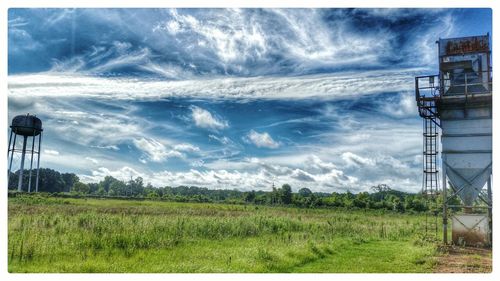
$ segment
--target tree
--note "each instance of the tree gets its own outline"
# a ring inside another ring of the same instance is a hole
[[[353,201],[353,205],[356,207],[361,208],[365,208],[369,207],[369,202],[370,198],[368,193],[366,192],[361,192],[356,195]]]
[[[273,183],[272,191],[269,195],[269,204],[274,205],[274,204],[278,204],[280,200],[279,199],[279,193],[278,189],[275,188]]]
[[[99,186],[97,191],[96,192],[97,195],[102,196],[106,195],[106,192],[102,186]]]
[[[110,187],[112,183],[117,181],[118,180],[111,176],[106,176],[103,181],[100,181],[99,185],[103,187],[104,190],[107,194],[110,190]]]
[[[76,181],[71,189],[72,192],[81,193],[85,194],[89,193],[90,189],[88,185],[84,183],[78,181],[77,183]]]
[[[404,200],[404,204],[405,210],[413,210],[417,212],[422,212],[427,210],[427,207],[423,198],[420,197],[422,196],[411,195],[407,195]]]
[[[125,196],[126,194],[127,185],[124,182],[117,180],[113,182],[112,182],[110,186],[109,187],[109,195],[116,196]]]
[[[75,183],[79,182],[79,177],[72,173],[64,173],[60,175],[62,176],[61,177],[64,182],[65,187],[63,191],[69,192],[70,191],[71,191],[75,184]]]
[[[283,204],[287,204],[287,205],[292,203],[292,193],[291,186],[288,184],[284,184],[280,190],[279,194],[280,196],[281,201]]]
[[[384,184],[379,184],[376,186],[372,186],[371,189],[375,192],[386,192],[391,191],[391,189],[388,185]]]
[[[393,210],[399,212],[404,212],[405,210],[403,202],[401,202],[401,199],[399,197],[395,197],[392,202],[393,202]]]
[[[254,202],[256,197],[256,194],[254,190],[253,190],[249,192],[245,192],[244,195],[244,201],[247,202]]]
[[[99,188],[100,188],[98,183],[88,183],[89,189],[89,193],[94,194],[96,194],[98,192]]]
[[[312,195],[312,191],[310,189],[306,188],[301,188],[298,192],[298,194],[304,197],[307,197]]]
[[[146,197],[150,199],[156,199],[160,198],[159,194],[155,191],[152,190],[148,192]]]
[[[378,201],[381,200],[383,201],[386,197],[392,190],[388,185],[384,184],[379,184],[376,186],[372,186],[371,188],[374,193],[373,198]]]
[[[144,186],[143,179],[142,177],[138,177],[134,179],[129,181],[127,185],[127,189],[124,195],[131,196],[135,196],[142,195],[144,191]]]

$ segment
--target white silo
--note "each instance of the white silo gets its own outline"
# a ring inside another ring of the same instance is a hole
[[[420,114],[426,122],[432,119],[434,126],[441,127],[441,137],[442,187],[440,191],[443,197],[443,222],[444,242],[447,243],[448,217],[452,218],[452,239],[454,243],[474,245],[491,244],[492,198],[491,193],[492,155],[492,72],[490,61],[489,35],[446,39],[439,39],[439,75],[424,76],[416,77],[416,98]],[[434,142],[429,136],[433,126],[424,126],[424,159],[428,160],[427,153],[437,155],[437,142],[433,151],[429,151],[425,144]],[[437,180],[437,157],[431,161],[424,161],[424,179],[427,175],[426,169],[433,171]],[[429,184],[424,180],[423,192],[429,192]],[[460,204],[451,204],[454,197],[460,198]],[[449,213],[450,207],[457,212]],[[430,183],[431,191],[434,186]]]

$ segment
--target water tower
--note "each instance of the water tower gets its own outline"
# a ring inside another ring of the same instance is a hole
[[[18,183],[18,191],[22,191],[23,184],[25,157],[27,153],[31,155],[27,192],[31,192],[33,159],[35,153],[37,156],[37,167],[35,185],[35,191],[38,192],[39,171],[42,131],[42,123],[40,119],[33,115],[25,114],[27,115],[19,115],[13,118],[10,128],[11,128],[8,150],[8,160],[10,160],[8,171],[8,179],[7,186],[9,183],[14,153],[21,153],[20,173]],[[23,137],[22,150],[16,149],[16,141],[18,135]],[[38,147],[35,151],[35,145],[37,136],[38,138]],[[28,142],[31,142],[31,149],[27,148]]]
[[[443,39],[437,40],[439,52],[439,75],[415,77],[416,99],[420,116],[424,119],[423,180],[423,194],[429,196],[443,196],[443,238],[445,244],[448,240],[448,218],[452,220],[452,240],[455,244],[491,245],[492,207],[491,176],[492,172],[492,72],[490,54],[489,34],[483,36]],[[441,189],[438,183],[438,162],[441,162]],[[438,139],[440,133],[441,139],[441,156],[439,160]]]

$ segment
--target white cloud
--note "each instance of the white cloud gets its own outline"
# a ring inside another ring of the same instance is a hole
[[[220,137],[211,134],[207,136],[211,139],[215,140],[224,145],[226,145],[232,143],[232,142],[228,137],[224,136]]]
[[[155,186],[165,186],[194,185],[218,189],[223,188],[227,189],[252,190],[270,190],[272,182],[279,186],[285,183],[291,184],[294,191],[302,187],[307,187],[314,191],[329,192],[342,192],[348,190],[352,192],[369,191],[370,187],[384,182],[395,189],[407,191],[416,191],[415,180],[416,173],[410,169],[404,162],[389,156],[379,156],[371,161],[366,157],[357,157],[347,153],[350,158],[355,158],[359,161],[364,161],[370,164],[362,166],[346,166],[343,160],[337,165],[332,162],[322,160],[330,157],[327,153],[321,157],[313,154],[303,154],[279,156],[280,157],[247,158],[240,161],[236,160],[222,160],[206,163],[200,159],[192,161],[190,165],[193,169],[177,172],[166,170],[154,171],[148,170],[144,171],[123,162],[117,163],[123,165],[113,168],[103,168],[93,169],[91,173],[82,173],[78,175],[85,181],[92,182],[102,180],[107,174],[123,180],[129,180],[131,176],[135,177],[140,176]],[[337,168],[342,166],[344,170]]]
[[[166,31],[171,35],[179,35],[181,32],[184,36],[180,40],[189,48],[196,48],[208,53],[212,53],[220,60],[220,64],[225,65],[228,69],[231,63],[243,62],[247,59],[261,56],[267,52],[267,46],[265,35],[260,24],[248,17],[238,9],[233,9],[222,13],[212,14],[213,18],[197,18],[191,15],[184,15],[180,14],[175,10],[171,10],[170,14],[172,19],[157,24],[153,29],[154,32]],[[212,11],[206,11],[207,15]]]
[[[358,155],[351,152],[344,152],[341,156],[341,158],[348,164],[346,165],[355,166],[363,166],[367,165],[371,166],[375,165],[375,161],[371,159],[364,157]]]
[[[405,91],[396,95],[392,100],[388,101],[384,101],[384,104],[382,110],[386,112],[388,115],[399,118],[404,117],[408,117],[415,116],[416,109],[417,107],[415,99],[415,93],[413,92]]]
[[[228,99],[300,99],[317,98],[332,100],[376,94],[384,92],[390,92],[413,91],[414,77],[423,73],[423,69],[402,69],[394,70],[355,72],[349,72],[291,77],[272,77],[228,78],[214,77],[210,79],[187,80],[181,81],[153,81],[149,79],[131,78],[108,78],[85,76],[74,74],[49,73],[9,75],[8,80],[9,97],[30,97],[34,98],[47,97],[59,97],[75,96],[103,100],[155,100],[174,97],[193,98]],[[228,127],[224,120],[216,120],[209,111],[207,115],[214,119],[218,128]],[[197,113],[202,114],[205,110],[198,107]]]
[[[229,126],[227,121],[216,117],[206,110],[196,106],[191,106],[192,114],[192,118],[196,126],[201,128],[213,130],[220,130],[228,127]]]
[[[147,180],[146,174],[140,172],[135,169],[128,166],[125,166],[121,168],[116,170],[111,170],[107,168],[101,167],[96,170],[92,171],[92,175],[77,175],[85,182],[96,182],[104,179],[105,176],[111,176],[115,178],[123,181],[127,181],[131,178],[142,177]]]
[[[89,157],[85,157],[85,159],[93,163],[94,164],[98,164],[99,162],[97,159]]]
[[[168,158],[173,157],[177,157],[181,158],[185,156],[181,152],[174,150],[168,150],[163,144],[156,140],[152,139],[141,138],[139,139],[134,139],[133,143],[139,150],[143,151],[148,160],[155,162],[162,162]],[[143,162],[144,160],[142,157]]]
[[[58,155],[61,153],[57,152],[59,151],[46,149],[45,148],[44,153],[51,155]]]
[[[126,42],[113,41],[111,47],[107,47],[95,46],[90,50],[80,55],[75,56],[68,59],[60,60],[54,59],[52,63],[52,67],[49,72],[54,73],[68,74],[91,75],[106,73],[111,74],[115,71],[120,71],[120,68],[132,68],[162,77],[176,80],[189,78],[193,76],[190,72],[184,70],[181,66],[160,62],[155,62],[154,58],[149,47],[144,47],[133,49],[132,43]]]
[[[195,167],[203,167],[204,165],[204,161],[201,159],[197,159],[199,160],[196,160],[190,163],[190,166]]]
[[[318,156],[314,155],[311,155],[307,157],[307,158],[304,162],[307,166],[310,171],[318,173],[329,173],[336,170],[337,169],[336,165],[330,162],[325,162],[321,160]]]
[[[289,40],[282,40],[288,52],[287,54],[290,58],[301,62],[300,67],[306,69],[320,66],[332,66],[351,65],[356,63],[366,65],[376,65],[380,63],[379,59],[385,56],[391,48],[391,41],[395,35],[382,28],[378,30],[371,30],[369,34],[366,32],[361,33],[357,32],[352,32],[352,28],[349,17],[342,20],[338,20],[333,24],[324,21],[324,15],[321,10],[287,10],[277,9],[272,11],[277,17],[286,22],[286,27],[293,31],[287,35],[290,36]]]
[[[286,183],[291,184],[293,189],[297,190],[302,187],[308,187],[315,191],[330,192],[333,190],[348,190],[357,191],[362,190],[363,186],[358,185],[358,179],[354,177],[345,175],[342,171],[335,169],[316,170],[306,165],[301,168],[295,168],[267,163],[261,160],[255,158],[253,159],[247,159],[247,165],[256,167],[258,169],[244,170],[233,170],[223,169],[203,170],[197,169],[203,166],[203,161],[192,162],[193,169],[181,172],[174,172],[165,170],[157,172],[141,172],[128,166],[113,170],[102,167],[93,171],[91,175],[79,175],[84,181],[91,182],[102,180],[106,175],[110,175],[116,178],[124,180],[129,180],[131,176],[135,177],[140,176],[150,182],[155,186],[167,186],[192,185],[220,189],[231,189],[236,188],[240,190],[249,190],[253,189],[270,190],[273,183],[279,185]],[[316,158],[316,164],[324,166],[332,167],[333,164],[322,161],[313,155],[308,158]]]
[[[121,91],[118,79],[103,79],[111,84],[85,84],[85,79],[72,81],[56,81],[54,76],[45,81],[32,81],[36,84],[18,84],[12,89],[26,92],[26,96],[21,96],[20,92],[9,93],[9,115],[16,115],[21,108],[46,116],[43,120],[47,135],[75,145],[70,150],[61,148],[61,155],[42,155],[42,167],[51,167],[63,171],[71,171],[89,175],[91,168],[85,154],[99,159],[99,165],[115,172],[126,165],[147,176],[154,176],[149,172],[140,171],[147,168],[159,173],[157,165],[145,166],[139,163],[155,162],[154,158],[161,162],[169,158],[192,153],[198,155],[200,159],[181,159],[203,174],[210,168],[218,176],[218,171],[225,170],[235,176],[234,168],[252,178],[247,181],[243,179],[239,182],[249,184],[253,181],[264,187],[267,179],[275,177],[278,181],[292,183],[294,187],[309,184],[298,179],[314,179],[317,190],[330,191],[346,189],[350,181],[359,180],[349,190],[368,190],[371,184],[386,183],[401,190],[416,191],[420,190],[421,166],[414,157],[421,153],[421,127],[418,118],[406,118],[412,116],[412,96],[406,90],[394,95],[395,115],[390,115],[380,103],[372,107],[381,114],[342,110],[335,102],[320,108],[315,113],[319,125],[326,126],[317,134],[307,135],[307,143],[286,147],[286,151],[274,150],[276,156],[260,159],[263,164],[243,160],[236,154],[243,150],[227,137],[211,131],[208,139],[224,144],[224,148],[210,151],[196,151],[196,146],[191,147],[187,140],[177,137],[185,134],[185,128],[170,128],[172,135],[160,136],[149,133],[159,124],[153,124],[141,115],[133,103],[122,101],[121,93],[116,95],[117,100],[110,100],[114,95],[98,97],[99,87],[104,86],[103,92],[107,91],[109,86],[116,86],[117,93]],[[207,80],[207,85],[211,84],[212,90],[202,89],[207,96],[221,97],[219,93],[228,93],[226,86],[240,83],[243,100],[251,97],[251,90],[262,91],[264,98],[270,98],[277,92],[284,91],[288,95],[293,88],[304,89],[311,85],[311,92],[332,86],[327,76],[307,76],[309,77],[233,79],[215,81]],[[349,78],[345,73],[333,78],[362,90],[390,76],[387,72],[372,72]],[[119,148],[127,152],[127,146],[142,139],[153,140],[153,144],[143,144],[143,154],[135,164],[116,152]],[[62,95],[73,90],[94,92],[96,98],[84,95],[56,97],[56,87]],[[192,174],[174,173],[175,182],[182,183],[182,177],[188,177]],[[93,107],[96,102],[118,110],[108,111]],[[259,79],[276,86],[260,89]],[[94,101],[91,105],[78,102],[88,97]],[[157,85],[159,92],[151,91],[149,98],[162,96]],[[55,94],[46,97],[42,87]],[[324,98],[337,99],[336,95],[327,95],[324,90]],[[401,86],[388,83],[386,87],[396,89]],[[308,155],[321,155],[322,162]],[[340,94],[345,94],[354,89],[347,87]],[[81,154],[70,154],[75,146]],[[156,150],[160,153],[151,155],[147,152]],[[361,167],[363,162],[376,164]],[[366,74],[368,78],[365,82],[360,77]],[[211,112],[212,118],[223,120]],[[264,127],[255,127],[260,134]],[[239,187],[228,184],[229,189]],[[133,81],[126,78],[123,83]],[[156,88],[144,82],[147,87]],[[84,150],[90,147],[99,149]],[[185,82],[186,89],[191,86]],[[181,91],[181,82],[177,87]],[[412,86],[412,82],[403,86]],[[313,119],[306,122],[317,122]],[[72,124],[78,120],[78,125]],[[343,154],[349,152],[354,155]]]
[[[180,144],[174,145],[173,148],[178,151],[188,152],[192,153],[201,151],[200,150],[200,148],[191,144],[187,143],[182,143]]]
[[[91,147],[103,149],[106,149],[118,151],[120,149],[115,145],[110,145],[102,146],[97,145],[93,146],[89,146]]]
[[[267,132],[259,133],[253,130],[251,130],[246,136],[248,140],[256,146],[258,147],[262,147],[274,149],[279,147],[280,143],[275,141]]]

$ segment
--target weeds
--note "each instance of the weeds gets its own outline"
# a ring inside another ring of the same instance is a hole
[[[333,241],[343,239],[353,245],[360,245],[374,241],[412,241],[416,245],[429,242],[418,236],[425,220],[415,215],[407,215],[320,209],[316,210],[259,206],[254,208],[233,205],[160,202],[145,202],[87,199],[64,199],[32,196],[28,197],[19,196],[9,199],[9,267],[43,264],[50,268],[52,261],[60,261],[61,265],[56,269],[61,271],[72,270],[70,264],[78,264],[76,271],[115,271],[114,259],[123,259],[123,264],[129,264],[128,261],[140,257],[143,266],[175,262],[171,259],[185,259],[185,266],[170,269],[175,272],[200,268],[176,249],[190,249],[191,245],[205,245],[213,251],[225,252],[213,245],[231,243],[230,247],[242,248],[240,255],[246,255],[256,270],[262,266],[262,271],[278,271],[322,259],[335,254],[337,250],[332,250]],[[230,252],[219,257],[224,268],[230,271],[242,266],[236,262],[238,255]],[[243,242],[237,243],[228,241],[254,241],[256,250],[249,251]],[[102,259],[101,264],[86,264],[92,259]],[[203,250],[193,249],[192,255],[202,256]],[[281,247],[279,251],[269,250],[275,247]],[[170,257],[170,253],[178,255]]]

